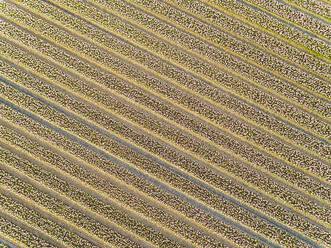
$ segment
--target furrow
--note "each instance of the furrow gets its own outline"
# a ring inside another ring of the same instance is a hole
[[[58,247],[95,247],[95,245],[87,240],[85,240],[81,237],[73,232],[58,224],[53,220],[59,218],[51,215],[51,214],[35,204],[21,196],[15,193],[10,189],[1,185],[0,188],[0,204],[1,208],[22,221],[46,233],[51,237],[63,242],[64,243],[58,243]],[[3,170],[3,163],[1,163]]]
[[[304,0],[288,0],[285,2],[289,2],[292,3],[297,6],[305,9],[308,10],[317,15],[323,17],[328,21],[331,19],[330,8],[330,3],[327,3],[322,1],[314,0],[316,1]]]
[[[22,199],[25,198],[30,200],[40,207],[42,206],[55,215],[64,218],[69,222],[74,223],[80,227],[75,229],[72,224],[70,224],[72,229],[82,234],[84,229],[89,231],[89,234],[85,231],[85,233],[94,244],[94,246],[103,247],[152,247],[146,244],[139,244],[129,239],[134,239],[131,235],[126,234],[127,237],[123,236],[123,231],[120,231],[119,228],[114,225],[110,228],[102,224],[104,221],[100,218],[98,219],[96,214],[92,214],[85,208],[68,198],[59,194],[52,190],[43,186],[37,182],[22,174],[17,173],[17,171],[9,168],[2,165],[1,171],[1,183],[15,192],[20,195]],[[92,219],[96,217],[98,221]],[[92,233],[94,234],[92,238]]]
[[[212,47],[202,44],[193,37],[183,33],[178,33],[178,29],[174,28],[163,22],[157,22],[156,17],[148,17],[143,13],[135,14],[131,8],[130,10],[130,18],[140,19],[139,21],[156,31],[161,33],[162,35],[166,35],[167,39],[179,39],[181,44],[186,46],[191,46],[190,50],[203,50],[202,55],[216,59],[217,63],[212,62],[213,67],[204,61],[202,63],[194,57],[187,57],[187,52],[183,56],[183,52],[177,55],[174,54],[173,45],[171,48],[171,52],[164,51],[165,45],[160,44],[156,45],[150,44],[154,38],[149,34],[148,39],[143,37],[140,31],[133,34],[132,30],[135,28],[131,23],[128,28],[128,24],[122,25],[118,28],[114,29],[118,32],[124,33],[124,38],[129,36],[136,40],[141,44],[142,40],[146,44],[146,40],[149,45],[145,46],[149,49],[151,48],[156,49],[158,53],[163,53],[168,57],[170,56],[178,61],[179,63],[186,64],[189,69],[193,68],[197,73],[203,73],[215,81],[220,81],[220,78],[230,80],[232,84],[224,82],[226,87],[235,88],[233,85],[238,83],[238,79],[230,73],[228,72],[224,74],[223,70],[217,68],[226,61],[226,66],[231,66],[241,73],[245,73],[245,76],[252,77],[263,85],[267,84],[270,87],[283,94],[294,89],[294,86],[281,87],[279,78],[273,78],[272,81],[278,82],[277,85],[268,83],[270,81],[264,79],[270,77],[262,71],[257,72],[253,69],[254,73],[251,73],[252,69],[247,69],[247,63],[244,63],[240,60],[236,60],[234,56],[229,57],[226,53]],[[88,14],[93,17],[99,19],[103,23],[107,23],[107,28],[114,28],[114,21],[110,22],[109,20],[109,15],[101,14],[99,10],[90,7],[84,10],[84,14]],[[291,102],[293,98],[300,102],[305,102],[310,105],[309,101],[306,101],[307,97],[307,93],[304,93],[305,97],[298,98],[299,92],[295,93],[291,92],[290,95]],[[153,21],[153,27],[150,23],[146,24],[146,21],[150,22]],[[244,83],[246,88],[251,86]],[[243,82],[239,80],[242,88]],[[233,83],[234,79],[237,83]],[[280,88],[284,88],[281,92]],[[312,108],[316,108],[317,104]],[[192,39],[195,40],[192,44]],[[239,90],[242,94],[244,92]],[[265,104],[267,100],[262,103]],[[267,88],[263,86],[265,90]],[[133,55],[128,54],[132,57]]]
[[[203,240],[205,235],[204,228],[198,227],[194,223],[185,221],[181,215],[171,213],[168,209],[161,208],[164,212],[156,211],[155,208],[159,208],[160,204],[154,204],[152,200],[150,206],[139,199],[146,200],[146,196],[142,196],[139,192],[138,195],[133,187],[131,190],[117,181],[109,175],[108,173],[116,174],[117,177],[122,176],[126,176],[131,180],[135,181],[135,176],[124,170],[119,170],[115,173],[114,164],[111,172],[108,168],[107,173],[97,173],[89,168],[80,160],[75,159],[70,156],[59,156],[55,153],[48,151],[47,157],[43,157],[43,153],[41,156],[47,161],[55,159],[57,161],[61,161],[65,163],[65,167],[61,168],[73,174],[72,175],[81,179],[92,186],[107,193],[110,197],[115,198],[125,203],[130,205],[143,214],[148,213],[156,214],[163,218],[156,218],[162,220],[161,222],[165,221],[163,217],[167,216],[170,224],[166,225],[176,229],[176,224],[181,222],[179,231],[180,233],[187,232],[184,236],[190,236],[193,232],[190,224],[199,230],[197,233],[200,240]],[[155,193],[159,191],[152,187],[146,187]],[[213,244],[217,247],[222,244],[228,242],[222,242],[217,244]],[[210,229],[207,236],[213,236],[213,235]],[[173,215],[181,221],[177,220],[168,215]],[[110,161],[106,161],[107,166],[111,165]],[[75,161],[79,166],[71,163],[71,161]],[[146,210],[152,211],[147,213]],[[84,169],[80,168],[84,165]],[[30,144],[25,143],[30,147]],[[151,216],[153,215],[149,214],[147,215]],[[210,247],[210,244],[206,246]],[[191,248],[191,245],[187,246]],[[25,138],[26,134],[24,134]]]
[[[53,68],[53,72],[55,70],[57,70]],[[307,160],[305,162],[307,165]],[[34,62],[33,64],[35,64]],[[8,50],[8,49],[7,48],[7,50]],[[38,69],[37,68],[37,70],[38,70]],[[278,145],[278,147],[279,147],[279,146]],[[315,164],[315,166],[316,166],[316,165]]]
[[[125,111],[130,113],[131,111],[131,114],[127,115],[128,117],[129,118],[136,115],[136,111],[137,112],[141,110],[137,109],[130,110],[130,105],[126,106],[119,102],[114,99],[110,102],[104,103],[106,107],[107,106],[111,105],[115,106],[114,109],[117,109],[117,112],[122,108],[124,107],[124,113],[122,110],[122,113],[125,117]],[[52,99],[56,101],[58,99],[53,97],[55,96],[50,93],[55,91],[54,90],[54,89],[47,87],[47,89],[44,88],[41,92],[44,95],[43,91],[47,92],[47,95],[51,97]],[[187,140],[188,139],[182,136],[178,138],[178,139],[182,141],[182,145],[186,146],[185,145],[186,143],[191,144],[194,146],[191,141]],[[156,122],[154,121],[149,119],[149,117],[145,115],[141,118],[151,123]],[[29,87],[32,85],[36,86],[36,82],[38,82],[37,78],[32,79],[34,80],[30,79],[32,83]],[[30,77],[26,74],[21,76],[24,77],[25,83],[22,84],[26,84],[29,80],[27,79]],[[161,123],[161,127],[159,124],[155,130],[159,129],[160,130],[162,129],[165,123]],[[105,116],[104,119],[106,119],[109,117],[106,117],[104,112],[101,110],[103,112],[100,112],[100,116]],[[310,187],[312,187],[312,182],[313,181],[309,180],[307,182]],[[68,103],[62,102],[63,106],[68,106]],[[54,94],[58,97],[59,97],[60,92],[59,94],[58,92]],[[63,98],[68,98],[68,96],[63,94]],[[16,75],[20,74],[16,71],[14,71]],[[39,93],[41,89],[39,87],[38,91]],[[177,133],[179,132],[173,131],[173,133]],[[167,132],[172,134],[172,131]],[[170,138],[168,134],[168,139],[172,138],[171,137]],[[96,94],[94,94],[94,97],[96,97]],[[291,172],[287,172],[288,175]],[[320,186],[316,187],[320,189]],[[188,149],[190,149],[189,146]],[[165,134],[166,135],[167,131]],[[327,190],[326,193],[328,192]]]
[[[191,69],[192,68],[198,73],[207,73],[206,75],[214,79],[220,78],[214,72],[218,70],[216,67],[213,69],[209,69],[208,65],[204,62],[202,63],[196,60],[195,57],[189,57],[181,51],[177,52],[174,49],[174,45],[172,45],[170,49],[169,44],[157,42],[153,44],[151,40],[156,40],[150,33],[144,34],[135,27],[136,23],[135,25],[130,24],[129,26],[127,23],[119,28],[114,29],[113,24],[111,23],[104,27],[111,28],[117,32],[121,32],[125,41],[126,37],[138,37],[134,39],[140,44],[145,43],[144,47],[149,49],[151,48],[156,49],[157,54],[165,53],[166,58],[171,59],[171,58],[175,59],[180,63],[185,63],[187,68]],[[103,24],[109,22],[108,19],[113,17],[108,14],[102,13],[97,9],[92,9],[94,11],[87,11],[86,14],[92,16],[89,18],[95,18],[99,20],[98,22]],[[80,21],[71,20],[73,22],[77,22],[76,27],[79,26],[78,23],[84,27],[91,26],[93,31],[93,35],[89,34],[86,29],[82,30],[76,29],[80,32],[85,35],[89,35],[90,37],[94,39],[96,30],[94,24],[85,21],[79,20]],[[316,103],[317,102],[306,94],[301,93],[296,90],[296,92],[289,93],[292,103],[293,103],[292,99],[295,98],[302,103],[302,99],[310,99],[309,102],[312,103],[312,101]],[[280,85],[276,86],[275,81],[279,82],[278,79],[273,78],[272,80],[270,79],[269,81],[273,81],[273,84],[267,85],[272,87],[282,94],[290,88],[294,90],[294,87],[288,85],[281,87]],[[100,38],[96,41],[99,43],[109,40],[106,33],[101,31]],[[126,45],[126,48],[124,49],[124,54],[131,57],[135,56],[129,54],[137,54],[133,51],[130,53],[125,51],[130,51],[131,48]],[[158,23],[157,27],[164,31],[166,29],[163,24]],[[290,112],[292,112],[289,107],[283,107],[287,111],[285,115],[291,115]],[[299,116],[291,116],[299,122],[303,123]],[[138,61],[141,63],[146,63],[146,58],[143,62],[140,57],[137,57]],[[284,104],[278,101],[273,98],[273,100],[269,99],[271,101],[275,101],[280,105]],[[260,78],[258,79],[265,78],[265,76],[259,75],[262,77],[256,77],[255,79]],[[163,63],[162,61],[160,62],[156,61],[155,64]],[[240,68],[240,71],[247,71],[242,68]],[[141,55],[140,51],[136,57]],[[250,75],[255,75],[255,73],[250,73]],[[263,101],[264,105],[268,101]],[[318,115],[313,114],[314,118]],[[69,23],[68,19],[67,21],[63,23]],[[168,47],[166,51],[165,49],[166,45]],[[323,104],[323,108],[325,108],[325,104]],[[285,105],[288,104],[285,100]],[[294,112],[298,112],[298,109],[295,111]],[[188,41],[184,43],[188,44]],[[162,50],[159,50],[161,46]],[[294,105],[297,107],[299,105]],[[100,17],[104,16],[104,18]],[[120,20],[121,22],[124,20]],[[116,25],[118,26],[118,24],[114,24]],[[136,31],[132,31],[136,29]],[[118,47],[118,45],[114,48]],[[264,81],[268,82],[268,80]],[[316,104],[314,104],[315,106],[316,108]],[[180,35],[177,36],[181,37]],[[56,18],[59,19],[59,17]],[[123,48],[122,51],[123,54]],[[146,52],[146,50],[143,51]],[[298,96],[301,95],[301,97]],[[136,50],[136,45],[135,48]]]
[[[329,148],[326,148],[325,152],[328,153],[327,149]]]
[[[8,242],[3,239],[4,238],[0,236],[0,247],[3,248],[14,248],[14,246]],[[1,231],[0,234],[1,236]],[[17,247],[19,247],[18,245]]]
[[[298,51],[310,57],[316,63],[321,63],[325,65],[331,64],[329,62],[328,56],[324,56],[314,51],[313,51],[295,40],[290,40],[283,36],[283,33],[277,33],[270,30],[262,26],[257,24],[254,22],[248,20],[246,16],[238,14],[239,13],[234,12],[229,9],[225,8],[221,5],[217,4],[216,3],[215,1],[207,0],[199,0],[202,4],[207,6],[218,11],[218,12],[225,13],[230,16],[234,18],[239,20],[247,25],[251,26],[256,30],[262,33],[267,34],[272,37],[284,42],[285,44],[289,44],[289,46]]]
[[[226,30],[232,34],[241,37],[251,44],[255,44],[259,49],[275,56],[280,56],[289,63],[299,67],[311,73],[327,78],[329,77],[329,63],[321,60],[289,43],[278,37],[274,36],[268,32],[263,31],[257,28],[253,25],[249,24],[240,18],[232,16],[229,12],[223,9],[221,10],[204,2],[192,1],[181,1],[175,3],[180,7],[185,9],[191,13],[196,15],[200,18],[209,23],[211,23],[222,30]]]
[[[212,26],[202,22],[202,20],[194,18],[168,4],[158,1],[134,0],[130,0],[127,2],[135,2],[140,7],[144,8],[145,12],[153,10],[155,22],[156,17],[162,17],[174,24],[175,23],[185,28],[187,34],[189,29],[198,37],[203,37],[200,43],[206,44],[208,42],[217,45],[217,48],[223,48],[224,51],[227,48],[226,52],[231,54],[231,59],[234,60],[236,55],[238,59],[235,63],[240,63],[240,59],[248,59],[245,63],[253,64],[256,63],[260,64],[264,69],[268,68],[270,73],[278,72],[278,74],[298,83],[318,93],[327,97],[331,94],[331,90],[327,81],[317,77],[294,66],[289,65],[280,59],[270,55],[265,54],[255,47],[237,38],[232,37],[224,32],[218,30]],[[129,8],[129,13],[134,13],[133,10],[139,11],[135,5],[131,7],[123,4],[123,8]],[[252,65],[246,69],[252,71]],[[192,34],[190,44],[194,38]],[[196,44],[192,44],[191,46],[196,46]],[[253,73],[247,75],[249,76]]]
[[[303,12],[303,13],[311,18],[313,18],[325,23],[326,24],[327,24],[329,20],[322,15],[317,13],[313,11],[308,9],[308,8],[303,7],[303,5],[298,4],[298,2],[295,3],[295,1],[289,0],[284,0],[280,1],[285,5],[288,6],[298,12]],[[323,9],[324,7],[320,5],[320,8]],[[317,2],[316,5],[318,5]]]
[[[11,238],[6,234],[1,231],[0,232],[0,237],[1,241],[0,242],[2,246],[0,247],[5,248],[24,248],[27,246],[25,246],[21,243],[19,241],[15,240],[12,238]]]
[[[61,96],[66,99],[68,96],[62,94],[64,93],[59,93],[59,90],[63,92],[67,90],[62,88],[58,89],[48,83],[42,81],[38,78],[32,76],[17,69],[12,68],[7,64],[2,64],[1,71],[8,77],[12,78],[16,81],[17,79],[22,84],[29,88],[31,88],[44,96],[49,97],[55,101]],[[116,106],[112,109],[115,110],[119,113],[124,115],[131,119],[135,116],[140,112],[144,120],[151,123],[155,123],[155,121],[151,120],[149,116],[145,115],[149,113],[145,113],[140,110],[142,109],[132,108],[133,102],[131,102],[132,105],[128,105],[127,100],[130,104],[130,100],[128,99],[123,103],[123,99],[114,96],[109,92],[107,95],[107,99],[104,98],[100,92],[94,90],[93,92],[94,99],[101,99],[100,103],[106,107],[112,105]],[[300,178],[301,178],[299,185],[306,190],[310,191],[314,188],[313,185],[317,185],[314,187],[320,189],[324,187],[313,182],[314,178],[310,178],[302,174],[298,174],[298,171],[293,170],[284,168],[283,174],[279,174],[282,171],[278,171],[278,174],[285,177],[286,181],[290,180],[294,182]],[[223,131],[217,129],[203,129],[200,133],[218,133]],[[161,123],[163,124],[156,126],[159,128],[154,128],[155,132],[162,129],[165,123]],[[187,117],[183,118],[182,115],[176,114],[173,118],[187,119]],[[322,198],[328,198],[327,188],[323,196],[322,194]],[[188,119],[187,122],[190,123],[194,123],[197,121],[193,119]],[[126,111],[118,111],[123,108],[131,114],[128,115]],[[68,106],[68,103],[62,102],[63,106]],[[167,110],[168,118],[172,112]],[[201,121],[195,125],[197,126],[201,125]],[[180,138],[181,142],[184,142],[185,138],[184,139]],[[101,110],[101,115],[106,114]],[[172,139],[166,133],[165,134],[169,138],[167,139]],[[275,169],[276,168],[282,165],[275,165]],[[85,88],[85,93],[87,93],[87,88]],[[297,175],[294,177],[289,175]],[[155,106],[160,108],[160,105]],[[203,138],[202,135],[198,137]],[[139,118],[138,121],[136,120],[139,124]],[[236,142],[233,141],[229,143]],[[105,101],[101,101],[104,99]]]
[[[269,13],[273,13],[276,16],[282,20],[289,23],[288,25],[292,25],[290,23],[297,25],[304,29],[305,29],[312,33],[312,35],[321,38],[326,42],[331,39],[331,29],[329,24],[319,19],[313,17],[288,5],[281,1],[276,1],[272,0],[267,2],[259,0],[246,0],[246,2],[260,9]]]
[[[330,170],[331,154],[331,100],[330,25],[325,10],[331,0],[272,0],[268,2],[257,0],[41,0],[0,0],[0,247],[147,247],[177,248],[181,247],[214,248],[321,248],[331,246]]]
[[[308,50],[308,52],[312,53],[316,56],[320,57],[321,56],[325,57],[325,59],[329,59],[330,50],[330,46],[324,42],[318,39],[311,37],[305,33],[278,21],[277,19],[273,18],[269,15],[258,11],[237,1],[233,0],[222,1],[222,5],[219,0],[202,0],[207,1],[214,5],[216,5],[226,9],[230,11],[233,15],[237,16],[239,15],[245,18],[248,22],[258,24],[262,29],[266,29],[272,31],[273,33],[280,34],[284,39],[293,41],[299,46],[304,48]]]
[[[19,220],[10,214],[5,211],[1,207],[0,212],[0,234],[7,236],[12,239],[19,243],[23,247],[32,247],[30,248],[38,247],[53,248],[62,247],[61,245],[54,241],[48,236],[45,234],[40,232],[36,229]]]
[[[95,177],[91,171],[86,171],[81,167],[83,162],[77,163],[81,166],[73,166],[68,159],[44,148],[42,148],[38,145],[26,143],[26,134],[22,135],[16,135],[11,131],[7,138],[21,147],[33,153],[37,156],[53,164],[63,164],[63,169],[75,174],[76,176],[111,196],[116,198],[124,202],[129,205],[137,211],[147,215],[159,221],[163,224],[186,236],[194,237],[195,242],[204,244],[207,241],[204,233],[199,231],[197,236],[196,231],[192,230],[192,227],[185,222],[185,218],[174,218],[169,214],[169,210],[164,208],[160,210],[160,203],[151,205],[145,202],[144,197],[140,194],[136,196],[129,191],[124,192],[115,188],[117,187],[111,184],[111,181],[108,175],[98,173]],[[90,157],[85,156],[84,159],[100,167],[108,173],[115,175],[127,183],[132,184],[139,189],[146,192],[153,197],[185,214],[186,217],[196,220],[216,232],[225,234],[225,236],[229,237],[237,243],[244,247],[258,245],[259,243],[235,230],[231,227],[225,225],[216,218],[207,214],[200,210],[198,210],[169,193],[160,193],[161,187],[159,189],[151,184],[144,181],[132,172],[126,175],[128,170],[122,170],[118,170],[112,160],[102,158],[99,154],[89,151]],[[84,148],[78,147],[79,151],[82,155],[76,154],[74,155],[81,157],[84,155]],[[75,143],[70,143],[72,149],[76,147]],[[62,147],[64,143],[62,137]],[[14,141],[11,137],[15,137]]]
[[[284,74],[286,69],[293,73],[297,68],[299,73],[310,74],[315,78],[324,81],[328,81],[330,76],[330,63],[314,58],[314,60],[318,63],[322,73],[321,74],[311,70],[311,66],[301,66],[294,62],[291,57],[287,59],[277,54],[280,49],[276,49],[276,53],[268,51],[270,50],[265,48],[265,44],[262,46],[258,44],[264,40],[259,40],[251,42],[251,39],[247,39],[242,35],[237,35],[241,31],[246,35],[253,32],[247,31],[247,26],[239,26],[235,24],[233,19],[229,17],[222,12],[215,13],[215,8],[210,8],[213,7],[200,1],[184,2],[175,2],[172,0],[163,0],[164,3],[179,16],[183,16],[187,21],[192,21],[198,26],[209,26],[216,34],[225,33],[226,38],[235,40],[231,43],[235,43],[238,47],[229,45],[224,46],[222,42],[220,47],[225,49],[230,48],[233,52],[230,54],[236,56],[240,55],[239,58],[247,63],[262,75],[263,74],[276,79],[276,80],[287,81],[291,85],[309,92],[309,93],[317,96],[321,96],[312,90],[304,86]],[[201,39],[207,41],[213,36],[200,31],[203,37]],[[255,81],[259,81],[259,77],[253,77]],[[178,22],[181,26],[185,26],[185,23]],[[221,17],[221,21],[216,22],[214,21]],[[199,33],[196,31],[192,28],[193,33]],[[265,36],[265,31],[260,35]],[[250,55],[254,59],[248,59]],[[274,48],[277,44],[277,41],[273,46]],[[246,55],[246,59],[241,55]],[[157,13],[157,17],[161,16]],[[248,24],[248,28],[252,26]],[[274,63],[271,65],[267,64],[269,63]],[[279,68],[278,70],[272,66]],[[210,18],[212,15],[213,19]],[[259,62],[259,57],[261,62]]]
[[[50,164],[45,164],[6,144],[0,141],[0,145],[2,148],[0,151],[1,157],[1,161],[8,164],[13,167],[22,171],[29,176],[66,195],[70,198],[85,205],[95,212],[102,215],[111,220],[115,221],[128,229],[134,230],[135,233],[154,243],[159,246],[174,247],[180,247],[179,245],[186,247],[193,246],[190,244],[180,239],[174,233],[165,231],[157,225],[151,223],[135,213],[135,212],[124,207],[123,203],[118,202],[101,193],[92,187],[88,187],[81,181],[77,181],[71,177],[76,177],[72,174],[68,174],[62,170],[54,169],[54,165]]]
[[[288,154],[287,152],[286,154]]]
[[[102,144],[105,145],[105,141],[102,141]],[[91,136],[91,131],[89,131],[89,136]],[[49,111],[49,110],[45,112],[51,113]],[[78,129],[82,131],[82,128],[80,128]],[[59,116],[57,113],[56,116]],[[107,147],[107,146],[106,145],[106,147]]]
[[[327,124],[322,122],[324,121],[318,117],[314,115],[312,116],[304,111],[297,109],[298,106],[294,107],[285,102],[278,100],[273,96],[269,96],[260,90],[260,94],[255,90],[254,92],[264,98],[264,100],[258,100],[263,104],[267,104],[269,108],[273,106],[279,106],[277,111],[282,111],[281,114],[285,115],[289,118],[293,119],[298,122],[305,126],[313,127],[314,131],[321,132],[321,128],[323,131],[323,125],[325,126]],[[151,59],[150,55],[142,57],[143,53],[139,52],[131,49],[137,49],[133,46],[124,45],[123,43],[111,46],[111,49],[118,49],[127,56],[133,57],[136,60],[141,63],[145,63]],[[152,66],[156,70],[161,73],[167,73],[166,68],[173,71],[172,73],[176,72],[158,58],[154,58],[155,62]],[[310,104],[315,103],[314,105],[316,108],[316,100],[310,99],[310,100],[303,96],[299,97],[300,93],[299,92],[295,93],[291,93],[291,99],[294,96],[302,102],[303,100]],[[203,71],[210,71],[212,79],[219,78],[214,72],[207,69],[197,69]],[[197,65],[196,63],[193,64],[189,62],[188,68],[200,68],[201,63]],[[241,88],[241,92],[247,91],[251,91],[253,89],[247,88],[247,84],[244,88]],[[92,38],[96,38],[95,34],[95,30],[89,30],[93,32],[88,35]],[[101,31],[102,39],[101,36],[99,40],[105,40],[105,35]],[[112,42],[107,36],[106,39],[108,48],[110,46],[109,41]],[[83,34],[86,34],[86,23],[83,25],[84,29]],[[282,87],[282,92],[287,91],[283,88],[290,88],[288,87]],[[322,104],[319,106],[323,106],[324,109],[326,104]],[[150,61],[146,66],[151,66]],[[186,58],[185,61],[190,61],[191,60]],[[177,72],[177,79],[179,75],[180,76]],[[277,104],[270,104],[273,103],[277,102]],[[175,76],[173,74],[170,78]],[[277,87],[279,92],[281,90]],[[183,76],[180,77],[184,80]],[[96,13],[93,10],[92,13]],[[178,55],[176,55],[176,56],[178,60]],[[160,68],[161,64],[163,66]],[[325,114],[327,112],[323,111]],[[260,95],[263,94],[263,96]]]

